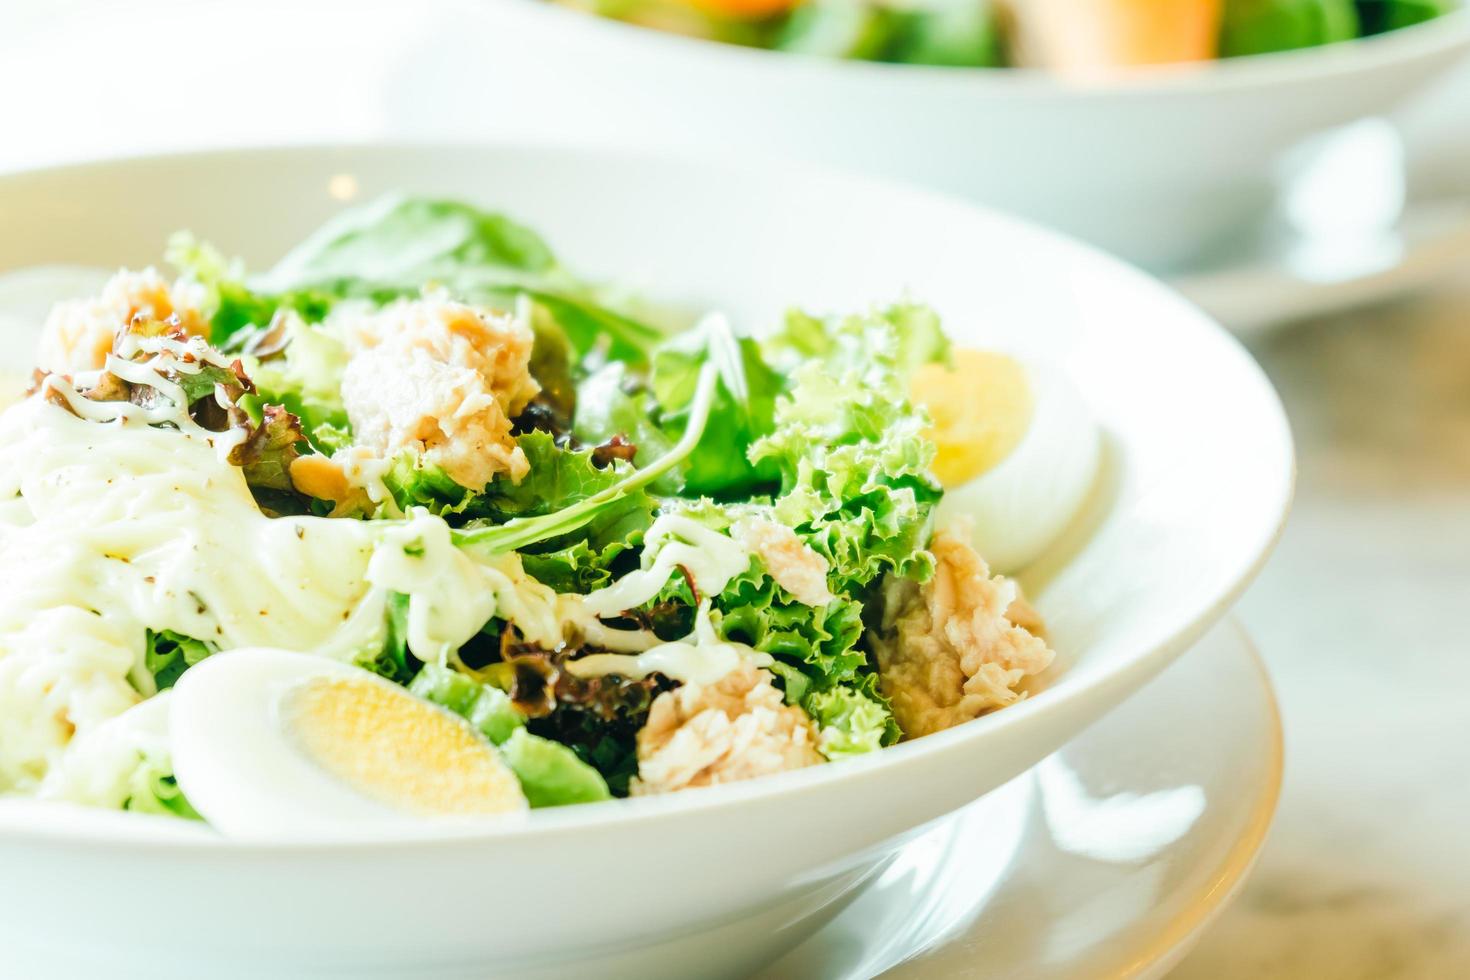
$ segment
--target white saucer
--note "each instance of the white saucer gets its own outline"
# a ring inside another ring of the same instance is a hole
[[[1031,980],[1097,976],[1159,977],[1177,962],[1235,893],[1254,862],[1274,812],[1282,776],[1282,731],[1270,682],[1247,636],[1232,620],[1222,625],[1130,701],[1027,774],[932,827],[826,926],[761,974],[762,980],[888,976],[894,978],[1025,977]]]
[[[1271,217],[1195,269],[1173,277],[1170,284],[1231,329],[1244,334],[1302,318],[1326,315],[1392,299],[1419,289],[1463,262],[1470,268],[1470,186],[1462,176],[1448,181],[1429,179],[1398,126],[1372,118],[1329,133],[1299,151],[1282,177],[1281,200]],[[1449,173],[1470,171],[1470,159],[1458,168],[1448,164],[1464,155],[1464,150],[1435,151],[1432,162]]]
[[[1335,256],[1329,243],[1327,251],[1312,251],[1324,243],[1301,242],[1263,246],[1257,254],[1240,257],[1211,269],[1172,278],[1170,284],[1230,329],[1246,335],[1288,322],[1336,313],[1401,297],[1424,287],[1458,265],[1470,263],[1470,196],[1410,203],[1395,224],[1366,242],[1355,242]]]

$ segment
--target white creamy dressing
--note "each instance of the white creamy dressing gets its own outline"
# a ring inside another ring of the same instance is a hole
[[[673,513],[658,517],[646,532],[642,568],[626,574],[614,584],[585,596],[580,604],[586,619],[580,624],[584,636],[591,642],[620,652],[587,655],[567,662],[564,666],[574,676],[588,678],[613,674],[640,679],[656,672],[683,683],[706,684],[715,682],[746,660],[764,668],[773,662],[771,657],[744,644],[721,640],[712,622],[710,597],[722,593],[731,580],[750,566],[750,553],[741,543],[684,515]],[[662,642],[649,630],[613,630],[597,621],[596,616],[615,616],[655,598],[676,568],[683,566],[701,598],[691,633],[678,641]]]
[[[203,338],[195,337],[183,341],[167,337],[143,337],[129,335],[118,340],[116,353],[108,353],[103,371],[77,373],[75,383],[53,373],[43,381],[44,388],[61,396],[78,416],[93,422],[129,422],[147,425],[172,424],[182,432],[208,441],[222,461],[248,436],[243,428],[232,429],[224,433],[212,433],[197,424],[189,414],[189,401],[182,387],[167,377],[165,369],[181,374],[197,374],[207,365],[229,369],[232,361],[212,350]],[[95,401],[84,396],[79,392],[96,386],[104,373],[110,373],[126,382],[155,388],[166,400],[148,408],[121,401]],[[144,361],[132,360],[139,353],[153,355]],[[221,408],[229,405],[221,400]]]
[[[395,525],[345,521],[366,528],[376,528],[382,541],[367,565],[366,580],[376,587],[409,595],[408,642],[417,657],[427,661],[445,662],[494,615],[512,621],[527,640],[554,650],[562,644],[561,607],[556,592],[524,573],[518,556],[511,552],[478,561],[453,545],[448,524],[424,511],[417,511],[407,523]]]
[[[774,661],[770,655],[756,650],[744,644],[721,639],[710,620],[710,602],[707,598],[700,604],[692,633],[679,641],[658,642],[637,654],[609,653],[587,655],[567,662],[564,667],[574,676],[588,678],[612,674],[639,679],[658,672],[684,683],[702,685],[714,683],[746,661],[760,667],[770,666]]]
[[[339,466],[345,479],[349,485],[363,491],[377,510],[373,513],[381,517],[400,518],[404,515],[387,486],[384,478],[392,470],[394,463],[392,459],[381,457],[366,447],[348,446],[332,454],[331,461]]]
[[[409,595],[408,645],[423,660],[449,659],[494,614],[513,622],[530,641],[556,648],[568,623],[595,644],[619,652],[585,657],[566,665],[576,676],[664,674],[683,683],[711,683],[744,661],[768,666],[770,656],[718,637],[707,601],[750,564],[744,546],[682,514],[663,515],[647,531],[643,567],[590,596],[559,595],[527,576],[514,553],[481,560],[454,547],[446,523],[419,511],[400,524],[306,517],[268,518],[259,511],[239,469],[223,461],[245,432],[211,433],[192,422],[182,389],[162,376],[163,367],[182,373],[231,364],[198,340],[129,338],[105,368],[126,380],[155,387],[168,401],[151,407],[87,400],[72,383],[53,375],[45,382],[77,415],[35,396],[0,414],[0,655],[0,794],[18,792],[116,807],[125,802],[129,777],[140,759],[167,759],[167,696],[144,698],[155,689],[144,663],[145,630],[170,630],[229,647],[274,647],[345,660],[382,647],[388,592]],[[702,598],[692,633],[676,642],[662,642],[649,631],[616,630],[599,622],[652,599],[678,567],[684,568]],[[378,504],[393,502],[382,479],[390,462],[343,458],[348,479]],[[10,277],[0,281],[0,312],[11,305]],[[84,390],[97,378],[77,376]]]
[[[379,648],[384,640],[386,599],[389,589],[410,595],[411,647],[426,660],[469,640],[493,611],[512,619],[529,635],[555,634],[555,595],[525,578],[514,555],[486,567],[452,546],[442,520],[421,514],[404,526],[312,517],[268,518],[259,511],[239,469],[221,462],[206,438],[122,417],[107,423],[85,421],[35,396],[0,415],[0,578],[7,586],[0,592],[0,791],[37,791],[71,742],[137,703],[153,682],[143,663],[146,629],[174,631],[228,647],[267,646],[345,659]]]

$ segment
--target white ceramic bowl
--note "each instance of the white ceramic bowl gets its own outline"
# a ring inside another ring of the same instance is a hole
[[[418,133],[484,132],[556,138],[570,132],[589,140],[649,147],[680,145],[746,153],[755,149],[908,180],[1019,213],[1082,237],[1157,271],[1175,271],[1248,228],[1269,209],[1274,168],[1285,150],[1317,131],[1389,110],[1470,49],[1470,10],[1381,36],[1312,49],[1203,64],[1142,69],[1105,84],[1085,87],[1030,70],[941,68],[840,61],[693,40],[562,9],[540,0],[483,0],[444,20],[409,59],[401,77],[415,97],[389,100],[397,125]],[[471,106],[466,89],[483,100]]]
[[[958,341],[996,345],[1051,362],[1072,375],[1105,430],[1106,467],[1089,508],[1066,538],[1024,576],[1062,654],[1054,681],[1036,697],[986,718],[860,760],[678,795],[536,812],[525,826],[369,842],[303,841],[270,845],[224,841],[195,826],[132,815],[0,801],[0,947],[56,965],[65,958],[117,975],[307,975],[313,970],[410,976],[733,975],[800,939],[909,834],[1028,768],[1139,687],[1222,615],[1266,556],[1288,507],[1293,470],[1289,431],[1269,382],[1234,340],[1162,286],[1095,251],[1013,220],[929,193],[805,169],[512,145],[312,148],[221,153],[95,164],[0,178],[0,270],[38,263],[141,264],[154,261],[168,232],[186,226],[260,266],[352,197],[396,189],[462,197],[512,212],[544,232],[573,267],[730,313],[738,325],[770,324],[789,303],[847,310],[909,291],[936,304]]]

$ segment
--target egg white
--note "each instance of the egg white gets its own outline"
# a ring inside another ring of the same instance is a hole
[[[1033,406],[1029,425],[1016,446],[998,463],[974,479],[948,489],[937,510],[940,527],[966,516],[973,525],[973,545],[995,572],[1010,575],[1036,560],[1061,534],[1083,506],[1094,484],[1100,460],[1099,431],[1080,392],[1058,371],[1037,365],[1024,365]]]
[[[169,714],[169,730],[175,777],[188,800],[210,825],[227,836],[253,838],[361,836],[433,819],[453,819],[456,814],[425,814],[406,791],[402,800],[386,801],[335,773],[321,760],[312,758],[291,711],[291,698],[311,683],[338,680],[386,687],[394,697],[413,698],[404,689],[357,667],[323,658],[269,648],[244,648],[215,655],[185,671],[173,691]],[[514,797],[505,806],[510,813],[525,811],[526,803],[513,774],[504,769]],[[505,768],[494,748],[485,742],[486,764]],[[454,726],[468,724],[453,714],[423,703]],[[451,752],[440,757],[425,755],[425,766],[450,765]],[[376,760],[364,756],[362,762],[370,767]],[[344,746],[348,755],[361,747]]]

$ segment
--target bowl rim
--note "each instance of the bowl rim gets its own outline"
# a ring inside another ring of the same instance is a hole
[[[1232,607],[1266,561],[1284,529],[1295,489],[1296,465],[1290,425],[1276,390],[1242,342],[1163,282],[1096,247],[1030,221],[949,194],[788,159],[751,153],[715,155],[688,150],[596,146],[571,140],[505,139],[466,141],[376,139],[255,145],[193,151],[128,154],[0,172],[0,197],[31,181],[104,174],[126,180],[126,170],[185,165],[192,168],[272,156],[326,159],[397,153],[431,158],[466,153],[568,153],[590,158],[708,170],[758,171],[775,178],[840,183],[856,194],[880,194],[892,201],[965,211],[1007,235],[1020,235],[1068,253],[1110,278],[1122,278],[1171,306],[1181,329],[1191,329],[1228,359],[1271,423],[1268,442],[1280,449],[1276,460],[1261,471],[1272,484],[1270,519],[1262,521],[1245,556],[1224,578],[1230,583],[1212,601],[1171,627],[1168,635],[1118,665],[1105,670],[1065,671],[1044,693],[952,728],[859,757],[754,779],[659,796],[628,798],[537,810],[509,819],[410,821],[358,835],[308,835],[263,839],[225,837],[199,823],[24,797],[0,797],[0,838],[105,849],[120,846],[156,853],[200,849],[257,855],[295,855],[306,851],[355,852],[402,846],[420,848],[453,847],[510,839],[551,838],[637,822],[682,819],[689,815],[742,806],[754,800],[770,802],[842,783],[850,784],[897,766],[943,752],[985,732],[1002,732],[1026,724],[1031,717],[1092,695],[1099,689],[1135,688],[1190,645]]]
[[[542,0],[481,0],[486,6],[514,9],[521,15],[550,17],[558,32],[569,38],[614,41],[631,48],[644,44],[649,56],[695,57],[731,70],[784,71],[793,76],[793,84],[815,75],[888,84],[903,83],[1015,97],[1090,99],[1109,97],[1158,97],[1253,91],[1293,82],[1324,82],[1374,72],[1386,66],[1470,50],[1470,6],[1463,6],[1426,21],[1393,30],[1312,47],[1206,61],[1137,66],[1096,78],[1076,79],[1037,68],[935,66],[846,59],[752,47],[684,35],[624,22]]]

